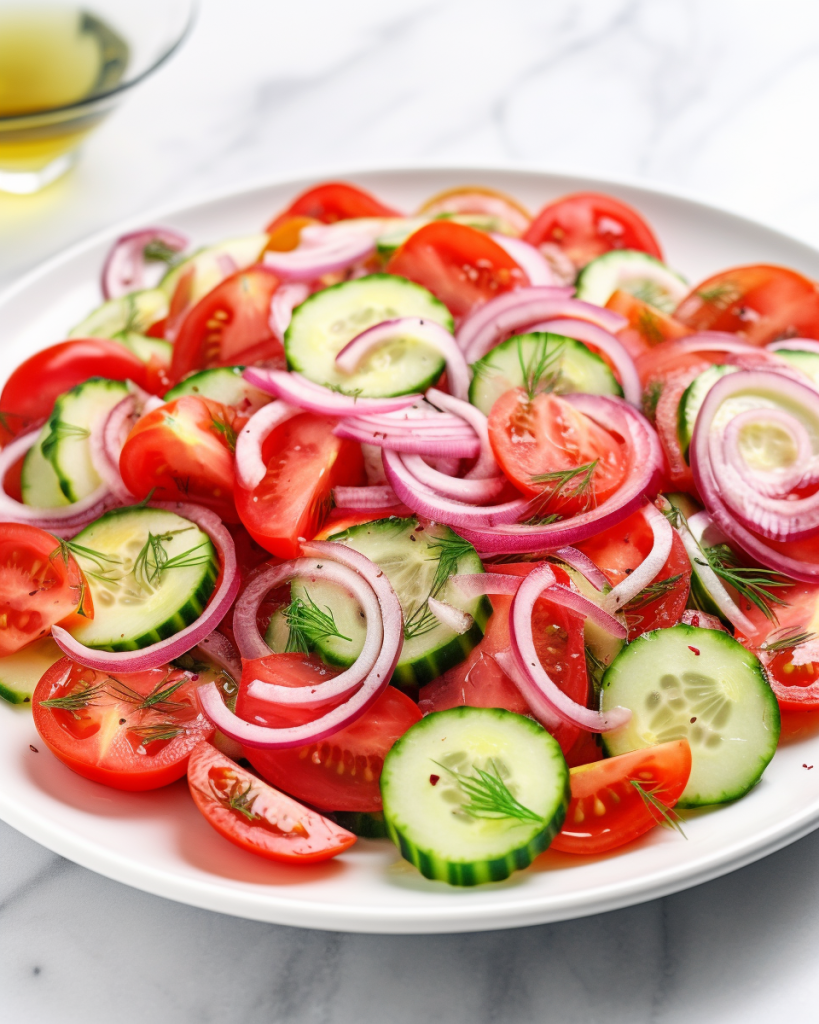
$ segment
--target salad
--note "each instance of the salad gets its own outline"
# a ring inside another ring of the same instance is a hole
[[[117,239],[102,268],[102,303],[62,339],[17,366],[0,397],[0,697],[29,707],[45,747],[69,768],[94,782],[133,792],[187,780],[193,802],[214,830],[254,855],[304,865],[341,855],[360,837],[390,841],[426,878],[466,886],[507,878],[550,847],[581,858],[623,849],[658,825],[684,832],[685,808],[717,807],[752,790],[777,750],[782,713],[819,710],[819,286],[793,270],[764,264],[727,269],[693,286],[665,262],[659,241],[640,214],[614,197],[582,192],[548,203],[534,218],[513,198],[477,185],[442,192],[408,215],[350,184],[330,182],[301,194],[258,233],[195,249],[174,229],[149,227]]]

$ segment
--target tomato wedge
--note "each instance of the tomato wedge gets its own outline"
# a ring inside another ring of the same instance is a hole
[[[812,281],[797,272],[781,267],[762,264],[734,268],[715,275],[695,287],[681,303],[675,313],[675,318],[695,331],[714,330],[741,334],[750,344],[762,346],[776,339],[797,336],[819,338],[819,287]]]
[[[611,196],[590,192],[582,192],[569,195],[545,206],[535,218],[523,238],[533,245],[556,244],[568,255],[577,268],[581,268],[596,257],[614,249],[634,249],[644,251],[662,260],[662,251],[653,231],[636,210]]]
[[[244,755],[265,779],[299,799],[322,809],[367,812],[379,811],[382,807],[379,783],[384,758],[397,739],[423,716],[411,698],[389,685],[363,716],[346,728],[316,743],[293,749],[275,751],[245,748]],[[276,654],[245,663],[236,712],[247,720],[277,727],[284,727],[312,721],[331,707],[298,711],[278,707],[248,696],[247,683],[255,678],[291,686],[311,685],[338,674],[315,657],[296,654]]]
[[[333,436],[334,421],[306,413],[286,421],[269,435],[261,450],[267,469],[266,476],[252,492],[237,486],[235,494],[238,514],[253,539],[271,553],[285,559],[299,555],[301,540],[314,537],[329,511],[332,487],[343,485],[358,485],[364,483],[364,466],[359,444]]]
[[[238,364],[265,362],[283,368],[285,364],[283,347],[270,328],[270,302],[279,282],[271,271],[262,266],[253,266],[227,277],[186,313],[176,335],[170,373],[172,380],[178,382],[194,370]],[[184,282],[180,280],[177,290],[183,289]]]
[[[490,443],[497,460],[507,478],[525,495],[538,499],[537,515],[542,516],[559,515],[566,518],[602,503],[622,485],[627,469],[622,445],[615,437],[565,400],[551,394],[541,393],[530,399],[522,388],[517,388],[505,393],[492,407],[488,421]]]
[[[446,304],[455,317],[463,317],[477,306],[505,292],[529,283],[525,273],[507,252],[483,232],[451,221],[442,220],[429,224],[412,234],[392,256],[386,268],[388,273],[397,274],[424,286]]]
[[[185,775],[188,757],[196,745],[213,734],[213,726],[199,711],[195,693],[197,686],[210,679],[222,682],[224,677],[204,673],[194,674],[168,666],[137,673],[106,673],[87,668],[65,657],[50,667],[37,685],[32,700],[35,727],[48,747],[66,766],[85,778],[122,790],[143,791],[166,785]]]
[[[686,605],[690,586],[691,564],[679,534],[674,530],[670,554],[652,584],[654,598],[650,592],[636,598],[624,608],[630,640],[653,629],[671,627],[679,622]],[[621,582],[645,560],[653,545],[653,533],[642,512],[637,511],[618,524],[577,545],[602,571],[613,587]]]
[[[224,519],[234,522],[238,520],[233,497],[235,483],[233,454],[236,436],[247,421],[231,407],[199,396],[186,395],[165,404],[139,419],[127,437],[120,456],[120,472],[127,487],[136,498],[143,499],[152,493],[156,500],[173,501],[193,501],[214,510]]]
[[[310,189],[303,193],[292,202],[289,207],[272,220],[265,229],[269,235],[284,221],[293,217],[308,217],[324,223],[332,223],[342,220],[366,217],[399,217],[404,216],[399,211],[387,206],[366,191],[344,182],[329,182]]]
[[[418,210],[418,215],[436,216],[443,214],[471,214],[491,218],[497,223],[494,230],[518,236],[523,235],[531,222],[531,216],[527,210],[513,198],[500,191],[479,186],[462,186],[440,192],[423,203]]]
[[[691,333],[690,329],[673,318],[628,292],[617,289],[606,302],[606,307],[628,319],[628,324],[618,332],[617,336],[634,360],[666,340],[678,339]]]
[[[68,548],[48,533],[34,526],[0,522],[0,656],[11,654],[49,633],[53,623],[63,623],[77,612],[93,619],[93,606],[83,573]]]
[[[130,380],[146,390],[159,393],[163,383],[149,374],[147,366],[121,344],[104,339],[90,338],[64,341],[38,352],[21,363],[10,375],[0,395],[0,445],[44,421],[50,415],[55,399],[60,395],[92,377],[102,377],[114,380]]]
[[[210,825],[226,839],[250,852],[274,861],[308,864],[323,861],[338,855],[355,843],[356,836],[270,786],[232,761],[208,743],[200,743],[190,757],[187,773],[190,791],[197,807]]]
[[[571,798],[563,828],[552,842],[551,849],[573,854],[588,855],[601,854],[630,842],[668,818],[668,809],[675,805],[686,786],[691,768],[691,752],[687,739],[680,739],[570,769]]]

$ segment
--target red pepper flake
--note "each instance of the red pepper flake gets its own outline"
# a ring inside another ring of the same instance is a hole
[[[29,748],[32,752],[37,753],[39,752],[37,748],[32,744],[31,745],[30,743]]]
[[[688,649],[692,651],[696,656],[700,656],[700,650],[695,647],[688,645]]]
[[[809,770],[813,768],[815,766],[811,765],[808,765],[803,763],[802,767]]]
[[[696,716],[695,716],[690,719],[690,724],[694,724],[697,720]]]
[[[435,774],[431,774],[429,778],[430,784],[434,787],[440,779],[440,776]]]

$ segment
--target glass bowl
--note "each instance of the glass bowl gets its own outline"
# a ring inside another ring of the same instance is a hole
[[[62,175],[73,164],[80,144],[130,90],[143,81],[173,54],[190,31],[196,14],[196,0],[88,0],[87,7],[82,0],[0,0],[0,191],[21,194],[33,194]],[[18,106],[3,98],[5,62],[9,82],[9,66],[19,62],[27,45],[36,48],[37,58],[30,66],[30,91]],[[75,51],[79,39],[84,49],[80,55],[86,57],[94,46],[95,80],[78,97],[69,95],[86,70],[77,56],[61,77],[51,73]],[[3,36],[16,44],[3,50]]]

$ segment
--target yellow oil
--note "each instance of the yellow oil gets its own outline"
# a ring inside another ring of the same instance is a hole
[[[105,114],[108,109],[72,109],[74,105],[105,95],[122,81],[128,61],[128,44],[107,24],[84,10],[28,4],[0,6],[0,168],[10,171],[38,170],[76,146],[79,140],[92,129]]]

